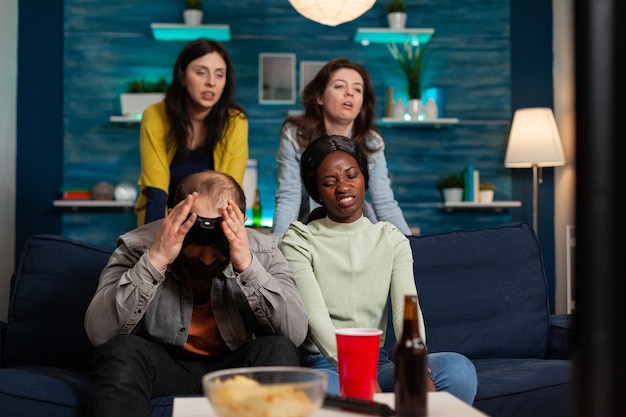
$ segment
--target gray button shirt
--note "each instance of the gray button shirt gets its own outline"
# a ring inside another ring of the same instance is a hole
[[[139,334],[161,343],[180,347],[186,343],[192,315],[193,301],[191,289],[179,275],[175,262],[163,274],[154,268],[148,257],[148,251],[162,220],[158,220],[122,235],[118,239],[116,248],[101,274],[97,290],[88,308],[85,319],[85,328],[90,341],[96,346],[104,343],[117,334]],[[296,287],[293,273],[278,247],[278,238],[252,229],[247,229],[253,261],[245,271],[236,274],[230,263],[220,276],[211,278],[211,305],[220,334],[230,349],[235,350],[260,333],[285,335],[298,347],[304,340],[307,333],[307,319],[304,306]]]

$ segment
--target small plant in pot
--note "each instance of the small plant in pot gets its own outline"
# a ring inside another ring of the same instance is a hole
[[[441,177],[437,183],[437,188],[441,190],[448,188],[463,188],[464,185],[462,177],[459,175],[449,175],[447,176]]]
[[[404,0],[391,0],[386,4],[384,6],[387,13],[400,12],[406,12],[406,6]]]
[[[122,114],[127,117],[139,119],[145,109],[152,104],[164,99],[164,94],[168,86],[168,82],[165,78],[161,78],[156,81],[150,81],[142,79],[129,80],[126,92],[120,95],[120,101]]]
[[[384,6],[387,13],[387,19],[389,27],[395,29],[403,29],[406,25],[407,14],[406,13],[406,6],[404,0],[391,0],[386,4]]]
[[[200,25],[203,17],[202,2],[201,0],[186,0],[186,10],[184,10],[183,15],[184,20],[185,24],[190,25]]]
[[[445,202],[458,202],[462,201],[463,197],[463,187],[464,185],[462,177],[459,175],[450,175],[442,177],[438,180],[437,184],[437,188],[442,191],[443,197]]]
[[[430,58],[430,53],[428,49],[428,45],[413,45],[406,41],[401,49],[397,44],[393,43],[387,44],[388,50],[406,77],[407,83],[407,91],[409,99],[408,108],[408,112],[412,120],[423,120],[424,116],[423,107],[421,101],[422,92],[425,89],[423,83],[424,74]]]
[[[168,83],[166,79],[162,77],[155,81],[149,81],[142,79],[138,79],[132,80],[128,82],[127,93],[164,93],[168,87]]]
[[[202,10],[202,1],[200,0],[186,0],[187,8],[188,9],[193,9]]]
[[[490,183],[480,183],[479,188],[480,197],[480,202],[485,203],[489,203],[493,202],[494,193],[496,188],[494,184]]]

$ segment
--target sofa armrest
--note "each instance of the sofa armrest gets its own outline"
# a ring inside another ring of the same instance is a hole
[[[575,348],[575,322],[573,314],[552,314],[549,319],[550,323],[550,330],[547,353],[546,356],[547,359],[571,359]]]

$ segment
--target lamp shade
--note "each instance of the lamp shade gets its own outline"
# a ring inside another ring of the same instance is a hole
[[[289,3],[303,16],[318,23],[329,26],[336,26],[340,24],[354,20],[369,10],[375,4],[375,0],[289,0]]]
[[[514,114],[504,163],[505,167],[514,168],[524,168],[534,166],[541,167],[560,166],[565,164],[564,153],[553,112],[550,108],[527,108],[517,110]]]

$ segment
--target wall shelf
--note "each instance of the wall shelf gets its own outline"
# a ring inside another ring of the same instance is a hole
[[[448,126],[459,123],[459,118],[441,118],[429,120],[408,120],[393,118],[383,118],[378,121],[377,125],[383,127],[430,127],[439,128]]]
[[[364,45],[368,45],[374,43],[380,43],[387,44],[392,43],[403,44],[407,42],[413,45],[423,45],[429,42],[435,30],[431,28],[409,28],[401,29],[379,28],[357,28],[357,31],[354,37],[354,42]]]
[[[461,202],[444,202],[442,206],[442,210],[448,212],[458,211],[465,210],[492,210],[496,212],[501,212],[505,209],[512,208],[521,207],[522,204],[521,201],[495,201],[491,203],[470,202],[465,201]]]
[[[109,119],[111,123],[126,123],[137,124],[141,122],[141,117],[137,117],[117,116],[110,116]]]
[[[365,46],[373,43],[386,44],[403,44],[407,43],[415,46],[427,44],[435,32],[433,28],[406,28],[402,29],[380,28],[358,28],[354,37],[354,42],[359,43]],[[383,118],[377,122],[377,126],[386,127],[428,127],[439,128],[459,123],[459,119],[455,118],[440,118],[432,120],[415,121],[391,118]]]
[[[218,41],[231,41],[230,25],[223,25],[209,24],[193,26],[194,25],[178,24],[152,23],[150,25],[154,39],[164,41],[189,41],[204,37]]]
[[[130,201],[104,200],[78,200],[68,199],[66,200],[53,200],[53,206],[55,207],[71,209],[73,211],[77,211],[80,209],[118,209],[129,210],[133,208],[136,202]]]

